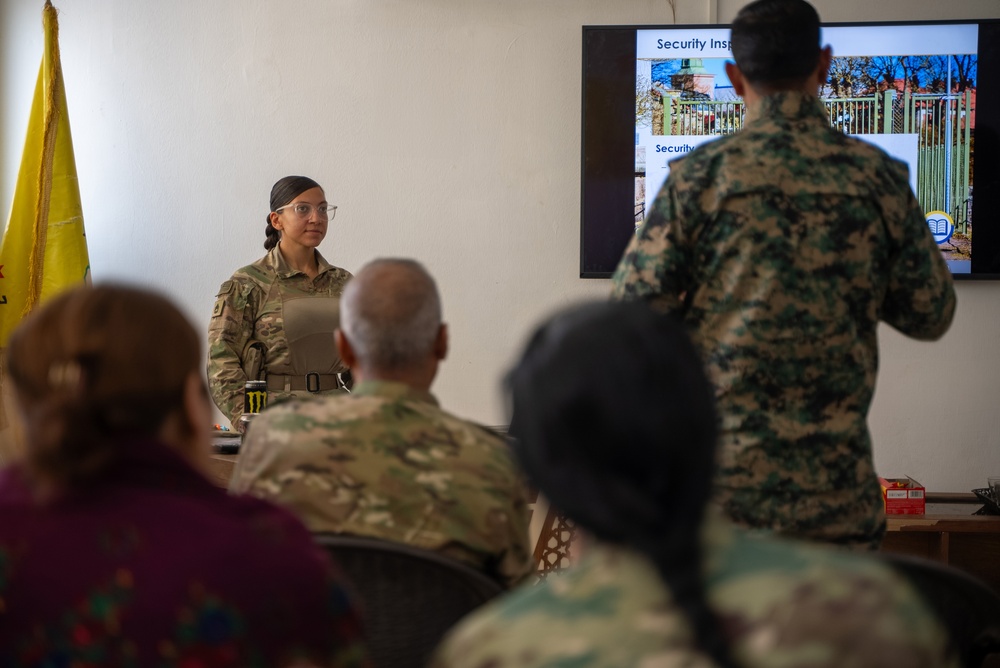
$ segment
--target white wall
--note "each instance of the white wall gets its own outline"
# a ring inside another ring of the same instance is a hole
[[[608,282],[578,279],[581,25],[670,22],[668,0],[284,0],[172,0],[168,3],[113,0],[54,0],[60,12],[62,53],[94,279],[128,280],[159,288],[177,300],[199,328],[205,328],[216,288],[233,270],[263,254],[263,222],[271,183],[287,173],[303,173],[318,179],[341,209],[321,250],[330,260],[353,271],[376,255],[409,255],[424,261],[439,280],[454,344],[434,391],[455,412],[493,425],[504,422],[497,381],[532,324],[561,303],[607,294]],[[883,366],[872,417],[878,468],[888,474],[910,473],[934,489],[959,491],[983,485],[987,474],[1000,474],[997,398],[1000,394],[1000,283],[959,285],[960,304],[954,327],[940,344],[917,344],[883,331]],[[0,0],[0,211],[8,211],[41,51],[41,0]],[[1000,17],[998,0],[816,0],[825,20]],[[676,0],[678,23],[731,20],[743,0]],[[595,383],[601,371],[599,351],[594,352]]]

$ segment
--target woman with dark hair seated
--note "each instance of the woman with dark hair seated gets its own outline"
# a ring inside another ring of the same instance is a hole
[[[952,666],[944,631],[909,584],[869,556],[802,543],[751,537],[707,509],[714,466],[716,423],[712,392],[693,347],[680,324],[639,304],[602,303],[571,309],[538,328],[507,381],[516,418],[511,428],[516,456],[533,484],[585,533],[578,561],[564,573],[552,575],[535,587],[523,587],[472,615],[447,638],[432,665],[439,667],[479,667],[782,666]],[[602,361],[602,376],[595,379],[591,363],[596,354]]]
[[[231,497],[204,478],[211,410],[201,370],[200,337],[170,301],[149,292],[122,287],[84,287],[57,296],[27,318],[11,335],[5,361],[7,378],[13,381],[27,442],[26,460],[0,472],[0,666],[368,666],[357,616],[339,576],[300,523],[283,510],[251,497]]]

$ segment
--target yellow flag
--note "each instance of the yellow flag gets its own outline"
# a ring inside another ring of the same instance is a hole
[[[5,347],[10,334],[23,317],[39,304],[69,287],[89,280],[89,261],[58,44],[58,21],[55,9],[48,0],[43,10],[44,52],[32,104],[23,154],[8,221],[0,248],[0,347]]]
[[[11,332],[24,317],[39,304],[69,287],[89,280],[89,261],[58,44],[58,21],[55,8],[47,0],[43,9],[44,51],[31,109],[21,164],[16,183],[10,214],[0,247],[0,349],[5,348]],[[19,456],[24,449],[20,425],[16,419],[10,420],[7,411],[12,404],[9,384],[3,381],[4,370],[0,369],[0,465]]]

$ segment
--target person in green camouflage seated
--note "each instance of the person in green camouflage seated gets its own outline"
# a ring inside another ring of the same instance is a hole
[[[690,340],[677,320],[640,304],[605,302],[564,311],[537,330],[506,382],[513,398],[512,447],[530,482],[584,534],[572,566],[533,587],[519,588],[467,617],[446,637],[431,663],[432,668],[616,668],[666,666],[861,668],[956,666],[946,632],[915,589],[875,556],[815,543],[762,535],[736,527],[708,508],[717,436],[712,390]],[[597,350],[602,360],[602,382],[594,382],[592,361]]]
[[[681,317],[690,329],[715,388],[722,428],[717,498],[728,515],[741,525],[860,548],[877,548],[886,527],[867,421],[878,369],[877,325],[881,320],[908,336],[929,341],[942,336],[951,323],[956,301],[952,279],[908,182],[906,165],[873,146],[832,128],[816,92],[826,81],[832,50],[819,47],[819,16],[804,0],[761,0],[744,6],[732,24],[732,49],[736,62],[725,65],[735,91],[743,96],[747,110],[742,131],[702,145],[670,164],[670,173],[649,214],[627,248],[613,278],[613,298],[645,301]]]
[[[368,264],[348,283],[342,297],[342,324],[335,337],[341,358],[349,365],[357,384],[351,394],[290,402],[268,408],[255,418],[246,435],[230,487],[278,502],[295,511],[311,530],[381,538],[441,552],[479,568],[507,585],[520,581],[535,569],[528,537],[526,489],[512,461],[506,442],[492,431],[443,411],[429,391],[448,346],[446,325],[442,324],[440,299],[434,281],[422,266],[410,260],[384,259]]]
[[[339,322],[339,296],[351,275],[347,270],[331,265],[317,250],[338,207],[328,204],[324,190],[312,179],[301,176],[286,176],[273,185],[264,246],[268,253],[263,258],[236,271],[218,290],[209,327],[207,372],[210,392],[216,404],[237,429],[243,430],[244,392],[246,380],[266,380],[269,401],[275,402],[296,397],[345,392],[350,383],[347,368],[336,354],[332,335]]]

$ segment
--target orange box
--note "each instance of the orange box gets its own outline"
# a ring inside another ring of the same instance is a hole
[[[925,487],[910,477],[898,478],[888,478],[879,477],[884,505],[886,514],[925,514]]]

